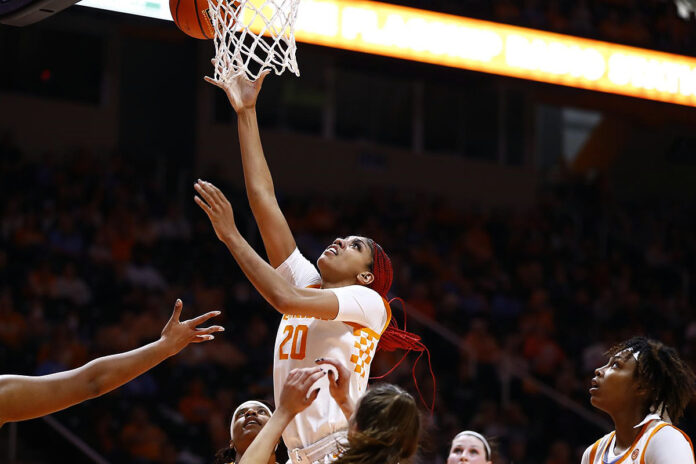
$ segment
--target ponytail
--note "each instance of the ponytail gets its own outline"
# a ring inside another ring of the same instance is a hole
[[[395,370],[406,358],[412,350],[420,353],[414,363],[412,370],[412,376],[421,401],[428,410],[433,414],[436,394],[436,379],[433,372],[429,350],[422,341],[421,337],[406,330],[407,323],[406,306],[402,298],[394,298],[387,302],[387,295],[393,281],[393,267],[390,259],[382,247],[372,239],[368,239],[372,249],[372,263],[371,268],[374,278],[369,287],[379,293],[388,307],[395,301],[400,301],[404,314],[404,329],[399,328],[397,321],[392,317],[386,329],[380,338],[377,349],[392,352],[398,350],[405,350],[404,356],[386,373],[371,379],[382,379]],[[430,406],[426,403],[416,378],[416,368],[424,353],[427,355],[429,369],[433,383],[433,392]]]

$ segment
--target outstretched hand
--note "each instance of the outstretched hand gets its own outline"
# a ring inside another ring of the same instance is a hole
[[[339,360],[332,358],[320,358],[315,360],[315,364],[328,364],[336,369],[336,373],[332,370],[328,370],[328,375],[330,394],[339,405],[346,405],[350,403],[349,382],[351,373]]]
[[[228,81],[219,81],[206,76],[205,81],[224,90],[232,106],[237,113],[247,109],[252,109],[255,107],[258,95],[260,91],[264,80],[270,71],[268,70],[262,73],[257,80],[251,81],[243,74],[236,76]]]
[[[194,185],[195,189],[200,196],[196,195],[194,199],[197,204],[208,216],[219,240],[225,243],[227,239],[238,233],[231,204],[217,187],[210,183],[199,179]]]
[[[312,368],[302,368],[294,369],[289,373],[280,395],[278,409],[284,409],[288,414],[293,416],[305,410],[317,397],[320,389],[318,387],[310,393],[309,390],[314,386],[315,382],[326,374],[322,369],[318,367]]]
[[[182,301],[178,299],[175,304],[173,312],[169,320],[162,331],[160,340],[166,345],[171,356],[176,354],[191,343],[199,343],[215,339],[213,333],[225,331],[223,326],[216,325],[205,328],[198,328],[199,325],[214,317],[219,315],[221,311],[212,311],[192,319],[181,322],[180,317],[183,307]]]

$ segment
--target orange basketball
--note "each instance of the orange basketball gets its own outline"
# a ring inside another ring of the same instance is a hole
[[[199,39],[212,39],[214,36],[214,28],[210,16],[208,0],[170,0],[170,9],[174,22],[183,32],[192,37]]]

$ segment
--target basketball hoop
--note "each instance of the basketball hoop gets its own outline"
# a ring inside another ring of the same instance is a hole
[[[223,82],[244,73],[250,80],[256,80],[266,70],[272,70],[278,75],[282,74],[286,69],[299,76],[299,71],[295,57],[296,49],[294,30],[300,0],[208,0],[211,20],[215,30],[214,38],[216,53],[213,62],[215,69],[214,80]]]

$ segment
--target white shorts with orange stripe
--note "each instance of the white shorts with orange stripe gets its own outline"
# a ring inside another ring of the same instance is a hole
[[[287,464],[330,464],[337,460],[342,450],[347,447],[347,432],[343,430],[323,438],[317,442],[302,449],[295,449],[288,452],[290,458]]]

